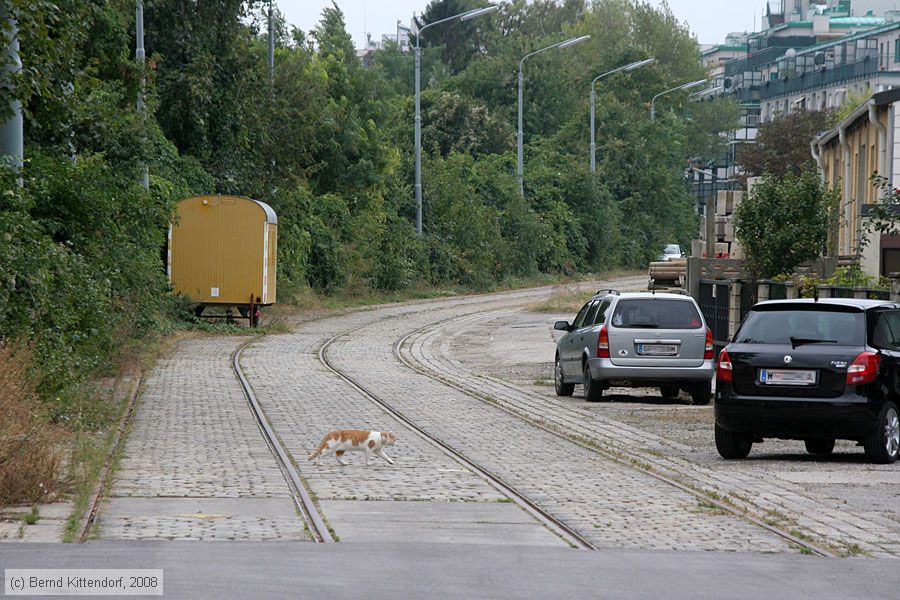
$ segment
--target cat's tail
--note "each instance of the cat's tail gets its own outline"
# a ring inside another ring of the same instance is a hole
[[[329,437],[325,436],[320,443],[316,449],[308,456],[308,460],[311,461],[321,455],[323,451],[327,448],[328,442],[328,438]]]

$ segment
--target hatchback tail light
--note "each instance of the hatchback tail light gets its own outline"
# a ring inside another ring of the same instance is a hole
[[[718,381],[730,383],[733,381],[733,367],[729,356],[726,350],[724,348],[719,356],[719,357],[716,369],[716,377]]]
[[[853,361],[848,368],[846,378],[846,385],[860,385],[869,383],[875,380],[880,367],[880,355],[872,352],[867,351],[859,354]]]
[[[713,336],[710,328],[707,328],[706,335],[705,345],[704,360],[710,360],[714,359],[714,353]]]
[[[598,338],[597,354],[597,358],[610,358],[609,345],[609,340],[608,331],[606,325],[603,325],[600,330]]]

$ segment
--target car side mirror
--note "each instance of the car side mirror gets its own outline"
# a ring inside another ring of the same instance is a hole
[[[563,331],[567,331],[567,332],[571,330],[571,328],[570,324],[566,321],[557,321],[554,325],[554,329],[557,330]]]

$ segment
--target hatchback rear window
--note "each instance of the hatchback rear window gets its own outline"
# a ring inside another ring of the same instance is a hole
[[[753,310],[749,312],[735,339],[736,343],[782,344],[803,343],[861,346],[865,340],[865,327],[864,314],[858,311],[830,310],[819,305],[813,309],[805,309],[794,307],[782,309]]]
[[[623,299],[616,306],[612,321],[612,326],[620,328],[683,329],[697,329],[702,327],[702,320],[698,310],[692,302],[683,300],[651,299]]]

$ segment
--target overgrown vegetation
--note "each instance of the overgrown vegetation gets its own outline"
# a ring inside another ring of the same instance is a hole
[[[36,503],[52,498],[60,479],[61,455],[57,445],[61,435],[57,427],[49,423],[43,414],[45,410],[36,394],[28,372],[30,354],[26,348],[0,343],[0,438],[0,505],[20,503]]]

